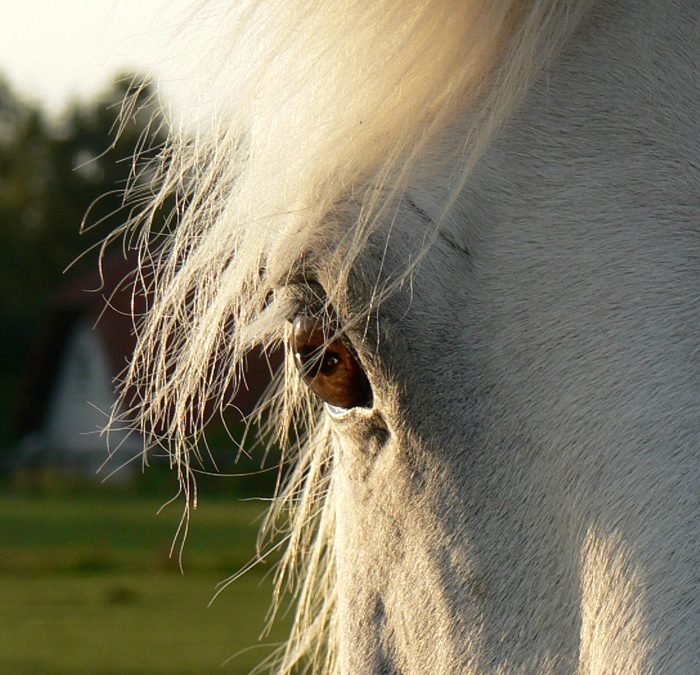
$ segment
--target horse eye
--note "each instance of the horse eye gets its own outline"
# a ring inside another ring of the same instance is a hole
[[[355,407],[372,407],[372,391],[366,374],[349,346],[341,338],[329,342],[321,320],[303,316],[297,316],[293,323],[291,343],[295,364],[306,384],[326,403],[338,408],[349,409]]]

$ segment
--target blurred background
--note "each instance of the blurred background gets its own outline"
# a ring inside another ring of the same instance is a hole
[[[250,361],[249,390],[241,392],[224,424],[213,424],[207,433],[212,460],[201,467],[199,506],[192,516],[185,546],[178,528],[185,503],[179,498],[165,505],[177,493],[177,481],[165,458],[154,457],[145,472],[139,459],[140,437],[115,432],[108,441],[99,432],[114,401],[113,380],[129,361],[133,345],[129,289],[122,282],[134,268],[134,259],[116,245],[107,250],[100,281],[97,245],[128,216],[120,197],[133,168],[131,158],[158,106],[178,106],[178,75],[172,60],[160,58],[190,2],[145,0],[25,0],[21,3],[0,0],[0,332],[2,363],[0,375],[0,653],[0,673],[64,674],[247,673],[285,636],[287,619],[283,617],[259,643],[270,601],[272,557],[226,588],[209,607],[218,584],[243,567],[254,556],[256,531],[276,480],[274,451],[260,471],[263,454],[252,438],[244,440],[242,419],[270,379],[267,362],[253,355]],[[156,78],[164,83],[158,93],[147,83],[117,139],[115,121],[126,93]],[[156,145],[163,131],[152,133]]]

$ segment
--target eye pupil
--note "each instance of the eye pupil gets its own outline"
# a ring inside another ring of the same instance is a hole
[[[349,345],[343,339],[329,340],[328,332],[318,320],[299,315],[294,321],[290,346],[293,352],[295,364],[306,384],[324,401],[334,406],[347,409],[355,407],[371,407],[372,403],[371,387],[364,371]]]

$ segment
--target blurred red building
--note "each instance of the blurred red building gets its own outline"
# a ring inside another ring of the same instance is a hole
[[[116,401],[115,382],[133,356],[135,337],[132,311],[137,315],[145,310],[147,299],[132,294],[135,264],[133,260],[115,256],[105,260],[102,270],[102,281],[97,271],[72,278],[56,292],[49,305],[41,333],[37,338],[22,386],[18,423],[22,440],[15,456],[14,465],[48,465],[85,474],[95,474],[100,468],[100,478],[124,465],[115,476],[127,482],[133,473],[128,467],[140,468],[140,462],[128,462],[133,458],[139,457],[143,448],[143,438],[136,432],[123,427],[111,430],[108,436],[101,434]],[[252,352],[248,355],[245,381],[231,399],[228,414],[235,420],[250,414],[271,380],[273,371],[281,362],[281,354],[266,355],[260,352]]]

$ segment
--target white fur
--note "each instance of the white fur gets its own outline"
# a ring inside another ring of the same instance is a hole
[[[308,401],[289,363],[280,405],[311,426],[291,482],[275,513],[288,524],[289,547],[278,583],[291,579],[299,598],[297,622],[278,668],[350,673],[583,672],[693,673],[698,663],[698,332],[700,305],[697,286],[699,169],[698,9],[694,1],[600,0],[587,15],[579,2],[246,3],[236,19],[237,30],[218,87],[231,95],[212,139],[179,149],[165,176],[164,191],[182,185],[191,200],[161,273],[154,312],[145,326],[130,382],[146,378],[142,415],[147,421],[174,409],[171,435],[186,450],[186,423],[201,398],[222,396],[233,364],[251,342],[281,340],[280,319],[295,303],[286,287],[306,274],[320,281],[352,340],[373,386],[375,406],[332,419]]]

